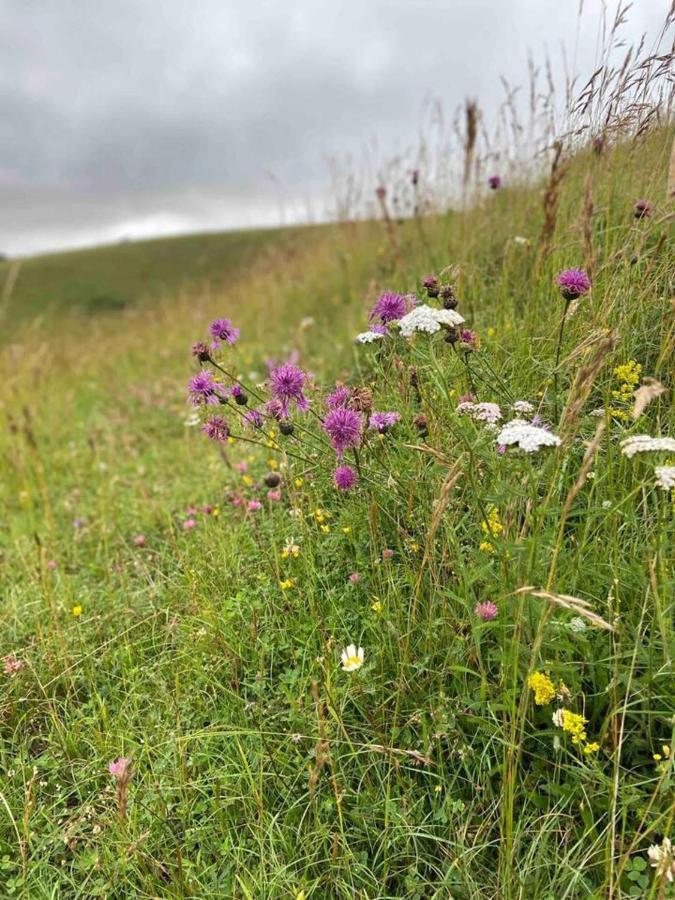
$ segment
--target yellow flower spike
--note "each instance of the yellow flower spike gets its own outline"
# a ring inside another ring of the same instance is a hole
[[[72,608],[72,615],[75,617],[79,617],[82,613],[83,610],[81,605],[74,605]]]
[[[599,744],[596,742],[592,742],[586,744],[584,748],[584,752],[587,756],[598,752],[600,748]]]
[[[556,690],[554,685],[550,678],[543,672],[535,672],[530,675],[528,679],[528,685],[535,694],[535,705],[546,705],[552,701],[556,695]]]

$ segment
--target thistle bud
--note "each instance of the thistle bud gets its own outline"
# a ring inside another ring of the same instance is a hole
[[[294,432],[294,426],[292,422],[288,421],[282,421],[279,426],[280,431],[283,435],[288,436],[292,435]]]

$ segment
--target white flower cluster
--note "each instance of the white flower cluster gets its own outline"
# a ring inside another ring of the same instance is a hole
[[[655,466],[655,485],[666,491],[675,490],[675,465],[667,466]]]
[[[528,401],[524,400],[519,400],[514,402],[512,406],[512,410],[520,414],[529,414],[534,412],[534,408],[533,404]]]
[[[432,334],[440,330],[442,325],[455,326],[464,323],[464,318],[454,310],[439,309],[423,304],[414,308],[395,323],[399,326],[402,335],[409,338],[416,332],[424,332]]]
[[[463,401],[456,406],[456,411],[462,415],[467,415],[476,420],[490,424],[494,424],[502,418],[501,410],[498,404],[489,402],[475,403],[471,401]]]
[[[365,344],[369,344],[384,337],[382,333],[371,331],[367,331],[359,334],[354,338],[355,343]]]
[[[496,439],[497,444],[501,446],[517,445],[524,451],[529,453],[538,451],[542,447],[560,445],[561,441],[559,437],[546,429],[533,425],[521,419],[514,419],[503,426]]]
[[[671,841],[668,837],[664,837],[661,845],[651,845],[648,849],[647,854],[650,860],[650,864],[655,870],[656,877],[665,877],[671,884],[675,879],[675,855]]]
[[[636,435],[624,439],[621,443],[621,449],[623,454],[629,459],[638,453],[645,452],[656,452],[660,451],[675,452],[675,439],[668,437],[664,437],[654,438],[648,435]]]

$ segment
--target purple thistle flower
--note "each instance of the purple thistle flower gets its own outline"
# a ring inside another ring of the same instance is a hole
[[[246,423],[248,425],[256,429],[262,428],[264,421],[263,417],[259,410],[253,409],[248,411],[243,415],[243,419]]]
[[[211,325],[209,330],[214,340],[212,344],[212,349],[217,349],[222,341],[228,344],[233,344],[238,340],[240,332],[239,329],[233,326],[229,319],[221,318],[214,321]]]
[[[426,291],[429,298],[435,298],[439,296],[440,286],[437,276],[433,275],[428,275],[422,279],[422,285]]]
[[[291,363],[285,363],[270,371],[271,390],[274,397],[280,402],[282,415],[287,416],[290,402],[294,400],[299,410],[306,410],[309,405],[308,401],[303,392],[307,376],[300,368]]]
[[[346,408],[337,408],[329,412],[323,421],[323,428],[331,439],[331,444],[340,459],[341,459],[346,449],[359,447],[361,442],[362,419],[359,413]]]
[[[225,442],[229,435],[229,427],[225,418],[221,416],[212,416],[202,427],[203,432],[212,440],[221,442]]]
[[[463,345],[464,350],[474,350],[478,349],[478,338],[475,332],[470,329],[461,329],[459,333],[460,344]]]
[[[502,184],[502,180],[500,176],[495,174],[488,178],[488,184],[491,190],[495,190],[499,189]]]
[[[256,499],[253,499],[247,502],[247,510],[251,512],[259,511],[262,507],[262,503]]]
[[[265,403],[265,411],[268,416],[278,421],[280,421],[284,416],[282,402],[276,398],[272,398]]]
[[[201,371],[191,378],[188,384],[190,399],[193,405],[198,405],[202,404],[211,405],[218,404],[223,391],[223,385],[215,381],[211,373],[207,371]]]
[[[408,312],[408,301],[403,295],[391,292],[385,292],[378,299],[371,310],[369,319],[379,318],[383,324],[400,319]]]
[[[383,434],[385,433],[399,421],[401,417],[399,413],[395,412],[373,412],[369,419],[369,428]]]
[[[496,618],[498,614],[498,607],[491,601],[486,601],[484,602],[480,602],[475,605],[474,610],[475,614],[483,621],[490,621]]]
[[[351,391],[346,385],[338,385],[334,391],[325,398],[326,407],[330,410],[340,408],[347,408],[351,395]]]
[[[557,277],[557,283],[565,300],[570,300],[575,299],[588,292],[591,286],[591,281],[585,271],[578,269],[568,269],[560,272]]]
[[[333,474],[334,482],[337,488],[342,491],[348,491],[357,483],[357,476],[354,470],[350,466],[344,465],[336,468]]]
[[[193,344],[192,349],[192,353],[198,360],[202,362],[206,362],[211,359],[209,349],[205,343],[200,341]]]

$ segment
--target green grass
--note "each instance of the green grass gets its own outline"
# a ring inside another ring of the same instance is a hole
[[[0,675],[0,894],[21,897],[103,897],[372,898],[516,898],[540,900],[671,896],[673,891],[646,866],[646,848],[673,832],[672,761],[652,758],[673,740],[673,496],[654,486],[654,465],[675,461],[662,453],[623,457],[619,441],[633,433],[672,435],[672,238],[664,189],[673,132],[661,131],[597,157],[581,153],[565,175],[551,254],[540,255],[541,191],[509,187],[467,212],[398,226],[395,244],[379,222],[297,232],[228,256],[220,288],[196,283],[115,316],[105,309],[59,321],[25,322],[3,354],[0,554],[3,586],[0,657],[13,653],[25,664],[15,675]],[[309,391],[314,413],[293,414],[294,436],[242,431],[235,406],[224,409],[234,433],[262,442],[215,446],[186,421],[185,382],[196,369],[188,349],[221,314],[236,320],[242,339],[221,358],[256,393],[266,376],[265,361],[294,351],[315,379]],[[460,310],[482,345],[467,361],[437,334],[355,348],[351,337],[365,328],[368,308],[381,290],[419,291],[423,275],[452,266]],[[401,412],[401,423],[381,440],[370,434],[359,451],[360,484],[344,496],[331,485],[335,459],[316,416],[336,378],[373,390],[375,409]],[[531,456],[496,452],[494,433],[455,411],[472,382],[482,402],[532,401],[565,441]],[[83,285],[133,284],[132,297],[149,296],[162,268],[142,254],[169,241],[63,256]],[[567,321],[556,397],[552,367],[563,304],[553,283],[559,269],[588,263],[584,256],[584,184],[592,192],[593,289]],[[614,368],[632,359],[669,388],[634,423],[627,414]],[[577,417],[560,430],[560,413],[579,392],[574,382],[612,332],[617,345],[604,356]],[[570,610],[518,590],[527,586],[580,598],[615,629],[606,631]],[[588,756],[551,719],[560,704],[586,717],[587,740],[600,748]],[[126,813],[122,819],[108,763],[123,754],[134,759]],[[526,682],[537,671],[568,687],[563,700],[538,707]],[[178,247],[195,262],[198,238],[175,242],[166,285],[181,283]],[[339,652],[351,642],[365,647],[365,667],[344,673]],[[273,470],[282,474],[281,501],[268,501],[261,480]],[[31,305],[54,277],[36,259]],[[653,200],[654,216],[637,223],[631,213],[637,195]],[[473,606],[489,598],[500,610],[493,623],[480,622]],[[587,466],[583,461],[600,419],[589,414],[600,407],[605,428]],[[234,499],[260,497],[264,508],[248,514]],[[419,412],[428,420],[426,438],[413,423]],[[493,509],[502,528],[485,531]]]

